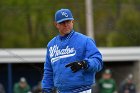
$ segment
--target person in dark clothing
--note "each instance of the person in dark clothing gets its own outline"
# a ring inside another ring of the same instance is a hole
[[[0,82],[0,93],[5,93],[5,90],[2,84]]]
[[[131,74],[130,73],[126,80],[123,81],[120,85],[119,89],[119,93],[136,93],[136,87],[133,81],[133,75]]]
[[[39,82],[34,88],[33,86],[32,93],[42,93],[41,82]]]

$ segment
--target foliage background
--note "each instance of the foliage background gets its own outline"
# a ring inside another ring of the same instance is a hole
[[[55,28],[53,24],[55,11],[62,8],[69,8],[73,13],[75,20],[75,24],[74,29],[79,32],[86,34],[85,5],[85,0],[60,0],[62,1],[56,0],[1,0],[0,3],[0,48],[33,48],[46,47],[47,44],[52,38],[58,34],[58,32],[56,28]],[[97,46],[102,47],[133,46],[140,46],[140,0],[93,0],[93,11],[95,38],[94,38],[97,44]]]

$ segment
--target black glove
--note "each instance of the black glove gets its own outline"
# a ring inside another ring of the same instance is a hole
[[[81,69],[86,69],[88,66],[87,62],[83,61],[76,61],[78,62],[73,62],[66,65],[65,67],[70,67],[71,69],[74,73],[80,70]]]

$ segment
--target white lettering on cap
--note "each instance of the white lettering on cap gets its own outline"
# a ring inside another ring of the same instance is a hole
[[[65,12],[61,12],[62,15],[66,17],[68,17],[68,14]]]

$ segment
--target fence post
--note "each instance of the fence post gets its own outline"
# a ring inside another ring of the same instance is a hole
[[[8,93],[12,93],[12,64],[10,63],[8,63]]]

